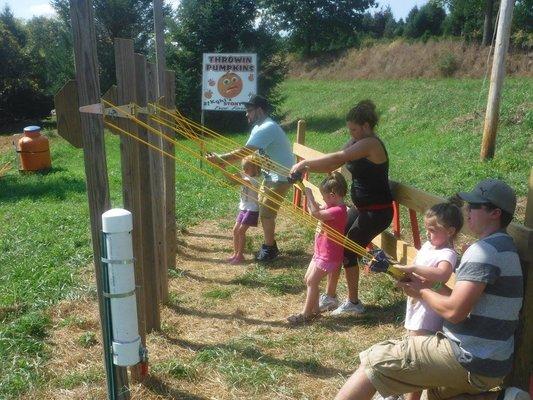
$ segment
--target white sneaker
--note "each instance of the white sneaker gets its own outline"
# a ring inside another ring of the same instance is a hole
[[[336,297],[332,297],[324,293],[320,295],[319,302],[319,306],[320,312],[330,311],[335,309],[338,307],[339,303],[337,298]]]
[[[510,387],[506,388],[503,396],[503,400],[530,400],[530,397],[528,393],[516,387]]]
[[[353,303],[349,300],[344,301],[339,307],[334,310],[331,314],[332,315],[352,314],[359,315],[364,313],[365,309],[363,305],[360,301],[356,304]]]

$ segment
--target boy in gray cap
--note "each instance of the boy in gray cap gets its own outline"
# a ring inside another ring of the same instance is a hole
[[[514,346],[514,338],[523,297],[522,271],[516,249],[512,239],[506,232],[506,228],[511,221],[516,207],[516,197],[513,189],[501,180],[488,179],[480,182],[471,192],[457,193],[466,203],[468,225],[472,233],[479,239],[467,249],[455,271],[456,281],[453,290],[446,287],[434,290],[414,275],[410,277],[412,281],[398,283],[409,296],[422,299],[445,320],[443,332],[426,336],[409,336],[402,340],[378,343],[360,354],[361,364],[358,370],[351,376],[337,395],[336,400],[370,400],[377,390],[383,397],[400,395],[427,389],[428,400],[453,398],[462,394],[469,394],[471,399],[496,400],[497,396],[505,400],[529,400],[528,393],[512,386],[499,393],[487,391],[502,384],[504,377],[511,371]]]

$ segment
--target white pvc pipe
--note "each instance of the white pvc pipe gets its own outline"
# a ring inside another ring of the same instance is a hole
[[[102,215],[102,229],[104,233],[104,244],[107,256],[106,260],[108,267],[109,293],[103,295],[109,297],[111,306],[113,362],[119,366],[131,366],[140,362],[141,346],[141,341],[138,331],[137,311],[135,291],[134,266],[131,230],[132,232],[132,215],[127,209],[110,209]]]

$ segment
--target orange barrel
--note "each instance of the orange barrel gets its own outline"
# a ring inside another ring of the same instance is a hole
[[[38,171],[52,168],[50,155],[49,142],[47,138],[40,134],[40,127],[36,126],[29,126],[24,128],[24,132],[18,143],[18,150],[20,158],[20,171]]]

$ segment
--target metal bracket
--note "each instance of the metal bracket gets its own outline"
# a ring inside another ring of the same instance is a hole
[[[102,292],[102,295],[107,298],[113,299],[124,298],[129,297],[135,294],[135,289],[133,290],[128,292],[122,293],[112,293]]]
[[[102,103],[97,103],[79,107],[80,114],[81,113],[100,114],[111,117],[124,118],[128,118],[131,116],[135,116],[138,114],[144,114],[151,115],[155,114],[154,108],[146,107],[140,107],[133,103],[119,106],[106,108]]]
[[[117,260],[113,260],[102,257],[101,260],[103,263],[110,264],[123,264],[121,265],[128,264],[132,264],[135,262],[135,258],[129,259]]]

